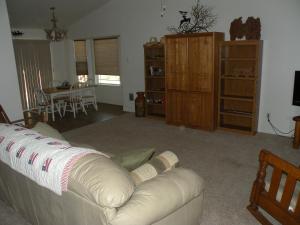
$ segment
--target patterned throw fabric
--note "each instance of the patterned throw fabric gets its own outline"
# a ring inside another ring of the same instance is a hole
[[[169,151],[165,151],[148,162],[139,167],[131,172],[131,176],[133,179],[136,185],[138,185],[143,182],[147,180],[151,179],[159,174],[172,169],[173,168],[177,167],[179,163],[179,159],[178,158],[173,152]]]
[[[37,132],[18,126],[0,123],[0,160],[16,171],[34,181],[38,184],[51,190],[60,196],[63,191],[67,191],[68,177],[73,165],[82,157],[88,154],[94,153],[103,155],[105,154],[89,149],[72,147],[68,142],[44,136]]]

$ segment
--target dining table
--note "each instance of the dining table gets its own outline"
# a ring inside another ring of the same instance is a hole
[[[44,88],[43,91],[48,97],[49,95],[51,107],[51,111],[54,112],[54,106],[55,108],[54,101],[55,99],[61,97],[65,96],[68,97],[73,93],[86,91],[88,90],[92,90],[94,94],[96,85],[79,85],[79,86],[75,88],[65,87],[58,87]],[[53,112],[52,115],[52,120],[55,121],[55,116]],[[95,97],[96,99],[96,96]]]

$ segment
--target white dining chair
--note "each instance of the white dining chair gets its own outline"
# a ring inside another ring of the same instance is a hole
[[[81,93],[84,106],[85,106],[87,107],[91,105],[94,106],[95,110],[98,111],[97,99],[96,96],[95,89],[94,87],[90,87],[90,88],[87,87],[83,89]]]
[[[81,91],[79,87],[80,84],[78,83],[74,83],[70,88],[69,98],[65,101],[63,116],[65,116],[65,114],[68,110],[68,112],[72,112],[74,116],[74,118],[76,118],[76,114],[80,108],[87,116],[87,112],[84,105],[81,94]]]
[[[48,116],[49,113],[51,113],[55,115],[55,112],[58,112],[59,116],[62,117],[61,112],[61,108],[59,104],[55,101],[54,102],[53,110],[52,111],[51,103],[48,97],[44,92],[42,89],[35,89],[35,94],[37,102],[38,113],[41,114],[41,112],[46,112],[47,116]]]

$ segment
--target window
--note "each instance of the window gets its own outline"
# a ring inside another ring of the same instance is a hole
[[[95,39],[94,42],[95,69],[96,79],[97,84],[105,85],[120,86],[120,82],[119,61],[119,47],[118,38],[110,38],[108,39]]]
[[[84,83],[88,82],[88,75],[77,75],[78,81],[78,82],[83,83]]]
[[[107,85],[118,86],[120,85],[120,76],[118,75],[96,75],[96,77],[97,81],[95,81],[99,84]]]
[[[75,51],[76,69],[76,73],[78,77],[78,81],[83,83],[88,81],[88,67],[86,49],[86,41],[84,40],[75,40],[74,43],[75,47]]]

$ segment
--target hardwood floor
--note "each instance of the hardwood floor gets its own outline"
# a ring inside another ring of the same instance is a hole
[[[78,128],[94,123],[102,121],[108,120],[117,116],[124,114],[122,106],[106,104],[100,103],[102,104],[98,104],[98,111],[94,111],[96,110],[92,107],[89,107],[87,110],[88,115],[86,116],[83,112],[79,112],[74,120],[73,114],[69,112],[66,113],[65,117],[61,118],[59,118],[58,114],[56,117],[56,121],[54,122],[50,120],[48,123],[60,132],[65,132],[74,129]]]

